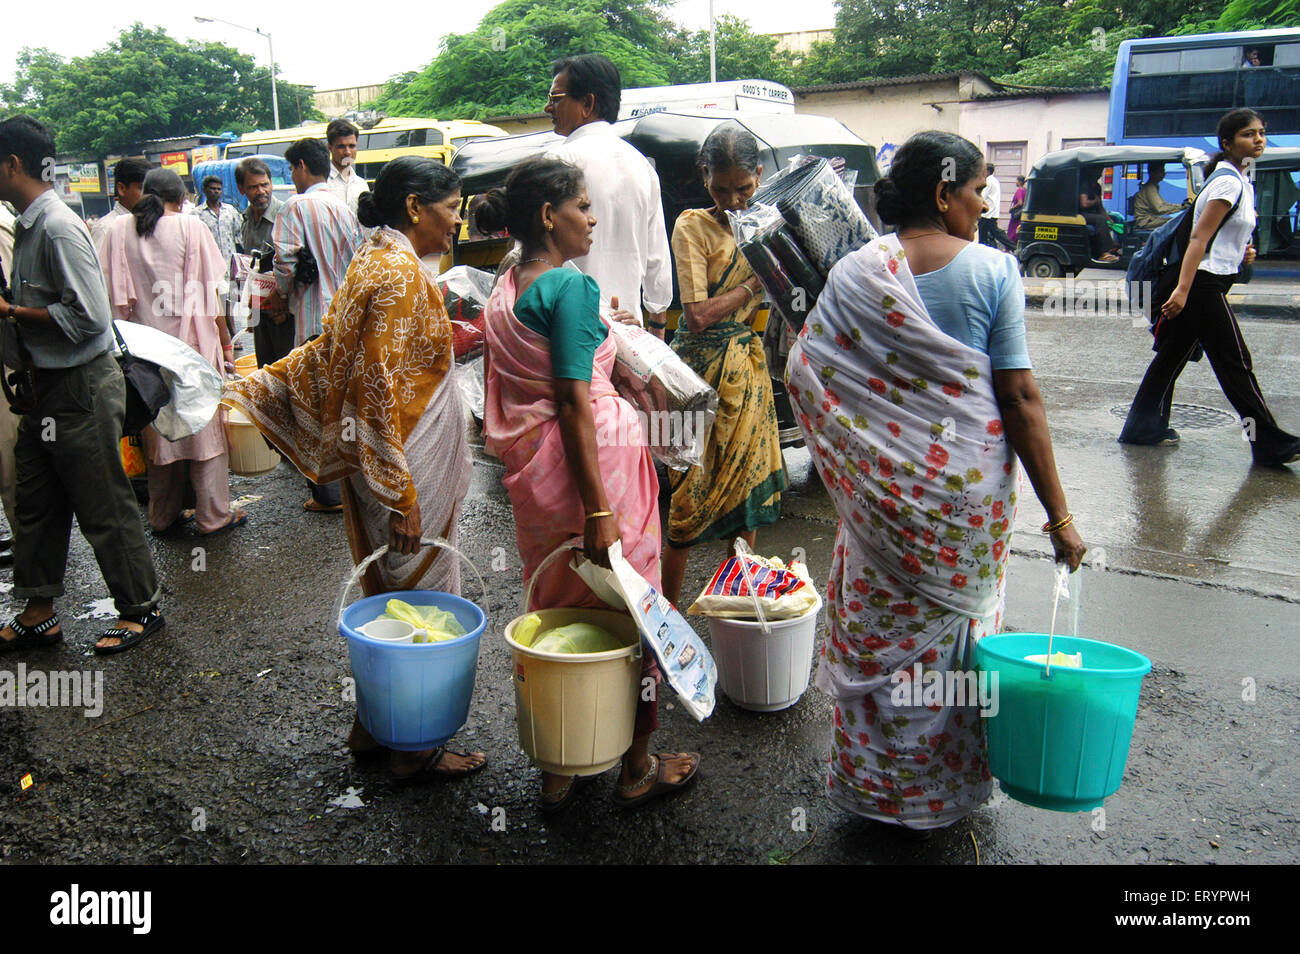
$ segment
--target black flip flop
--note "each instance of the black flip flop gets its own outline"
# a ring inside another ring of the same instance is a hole
[[[439,746],[433,751],[425,762],[415,771],[408,775],[398,775],[390,772],[395,782],[406,784],[415,783],[423,783],[436,779],[442,781],[449,781],[467,777],[477,773],[486,767],[486,760],[477,766],[463,773],[455,774],[438,773],[436,770],[445,755],[450,754],[465,758],[469,757],[470,753],[453,751],[443,746]]]
[[[45,647],[56,643],[62,639],[61,627],[57,632],[49,632],[60,625],[56,614],[33,626],[27,626],[19,622],[19,617],[15,616],[8,624],[15,634],[15,639],[7,641],[0,640],[0,653]]]
[[[117,638],[122,641],[116,645],[103,647],[96,646],[92,650],[99,655],[109,655],[122,652],[137,645],[149,636],[165,630],[165,620],[162,614],[153,611],[148,614],[136,616],[122,615],[122,619],[142,625],[142,632],[137,632],[119,627],[114,628],[101,634],[98,639]]]

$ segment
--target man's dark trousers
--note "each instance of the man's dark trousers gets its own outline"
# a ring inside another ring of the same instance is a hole
[[[138,504],[121,462],[120,445],[125,407],[125,381],[115,359],[108,352],[80,366],[64,370],[36,371],[36,408],[20,420],[15,453],[17,477],[17,525],[15,529],[14,597],[24,599],[61,597],[64,593],[64,580],[73,515],[93,550],[119,615],[144,615],[156,607],[160,591]]]

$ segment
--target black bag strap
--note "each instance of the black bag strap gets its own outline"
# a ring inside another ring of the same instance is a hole
[[[124,339],[116,325],[116,321],[110,318],[110,323],[121,352],[123,356],[130,358],[132,357]]]

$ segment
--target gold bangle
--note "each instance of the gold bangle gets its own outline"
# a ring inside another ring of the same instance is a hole
[[[1069,526],[1074,520],[1072,513],[1067,513],[1066,517],[1056,523],[1049,521],[1042,526],[1041,532],[1051,535]]]
[[[757,293],[750,288],[747,284],[743,284],[737,287],[742,288],[747,294],[746,305],[754,298]]]
[[[601,518],[610,516],[614,516],[614,512],[610,511],[601,511],[592,513],[586,515],[586,520]]]

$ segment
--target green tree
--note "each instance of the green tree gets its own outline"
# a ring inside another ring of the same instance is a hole
[[[777,38],[770,35],[754,33],[747,22],[733,15],[725,14],[715,19],[716,72],[718,81],[745,79],[763,79],[783,83],[795,82],[799,73],[794,57],[785,52],[777,52]],[[692,33],[682,32],[672,45],[673,55],[670,77],[672,84],[709,82],[709,31],[702,30]]]
[[[269,69],[257,67],[252,57],[219,43],[179,43],[160,29],[150,29],[137,22],[101,51],[67,61],[47,49],[23,49],[14,83],[0,89],[0,100],[5,112],[26,111],[51,127],[61,152],[100,156],[120,151],[139,141],[198,133],[239,132],[272,125]],[[312,89],[280,81],[276,84],[284,118],[297,118],[297,102],[304,102],[303,119],[322,118],[311,102]]]
[[[1143,36],[1142,26],[1137,26],[1103,31],[1058,50],[1033,56],[1020,61],[1015,72],[996,78],[998,82],[1014,86],[1109,86],[1114,70],[1119,44],[1124,40]]]
[[[393,115],[475,118],[512,113],[537,112],[543,107],[551,79],[549,64],[560,57],[598,51],[616,63],[626,87],[667,85],[672,74],[671,48],[680,42],[680,30],[665,16],[666,0],[507,0],[487,13],[472,33],[445,37],[439,54],[424,70],[390,80],[375,106]]]
[[[1300,26],[1300,0],[1231,0],[1216,18],[1212,10],[1203,12],[1202,16],[1188,15],[1183,18],[1176,32],[1182,34],[1209,32],[1223,32],[1282,27]]]

